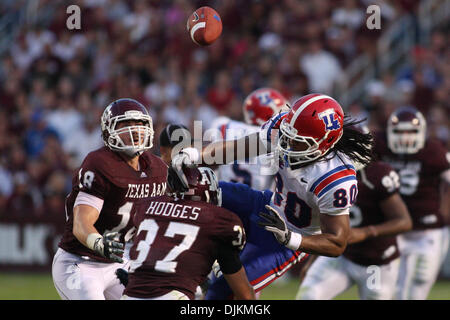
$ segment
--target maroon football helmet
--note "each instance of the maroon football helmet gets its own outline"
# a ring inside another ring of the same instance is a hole
[[[105,145],[114,151],[122,152],[131,157],[142,154],[146,150],[152,148],[154,135],[152,119],[147,110],[142,104],[135,100],[127,98],[123,98],[115,101],[108,105],[104,111],[101,120],[102,137]],[[142,124],[129,125],[124,127],[118,128],[118,123],[132,120],[141,121]]]
[[[389,149],[394,153],[399,154],[414,154],[424,147],[426,136],[426,120],[420,111],[413,107],[401,107],[392,113],[388,120],[387,129],[387,140]]]
[[[290,165],[295,165],[312,161],[317,159],[326,154],[339,140],[343,133],[343,127],[344,113],[339,103],[329,96],[320,94],[309,94],[297,100],[289,112],[283,118],[280,125],[281,135],[278,144],[278,149],[281,155],[286,156]],[[304,150],[298,151],[292,149],[292,143],[303,143],[307,146]]]
[[[169,167],[168,180],[168,185],[171,192],[183,199],[188,199],[196,201],[201,201],[214,204],[220,207],[222,200],[221,189],[219,186],[218,180],[213,170],[206,167],[191,167],[183,166],[183,173],[187,181],[189,190],[185,190],[179,176],[172,167]]]

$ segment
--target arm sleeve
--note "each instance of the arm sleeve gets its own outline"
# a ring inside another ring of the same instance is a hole
[[[221,270],[224,274],[232,274],[240,270],[242,266],[239,255],[240,251],[238,248],[231,245],[221,244],[218,249],[219,254],[217,259],[220,266]]]
[[[104,201],[103,199],[97,197],[81,191],[78,194],[74,204],[74,207],[82,204],[91,206],[98,210],[98,212],[102,212],[101,211]]]
[[[276,147],[278,143],[279,133],[279,128],[280,124],[283,119],[287,114],[287,112],[283,112],[278,114],[274,116],[262,125],[259,134],[260,141],[261,141],[268,151],[273,151]]]

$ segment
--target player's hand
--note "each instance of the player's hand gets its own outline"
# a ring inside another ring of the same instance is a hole
[[[98,237],[95,241],[94,246],[94,250],[103,256],[115,262],[123,263],[123,259],[119,256],[124,253],[124,247],[123,243],[119,242],[119,234],[116,232],[112,232],[108,233],[104,233],[103,237]]]
[[[279,243],[285,246],[290,249],[295,251],[299,250],[302,240],[302,236],[300,233],[292,232],[288,229],[286,224],[284,220],[276,210],[270,206],[266,204],[266,208],[271,214],[260,212],[259,216],[266,220],[258,222],[259,225],[265,228],[265,230],[272,232]]]
[[[219,264],[217,260],[216,259],[212,266],[212,270],[214,274],[217,277],[215,278],[220,278],[218,277],[222,276],[222,272]]]
[[[117,269],[116,269],[115,273],[121,284],[122,284],[126,287],[128,283],[128,272],[125,270],[121,268]]]
[[[259,212],[259,216],[265,220],[257,223],[266,230],[272,232],[279,243],[286,246],[288,244],[291,237],[291,231],[288,229],[284,220],[275,209],[268,205],[265,205],[266,209],[272,214],[268,214],[263,212]]]
[[[173,186],[177,189],[172,191],[186,192],[189,188],[187,179],[183,171],[183,166],[191,167],[195,167],[200,155],[198,151],[194,148],[184,148],[180,153],[173,155],[169,169],[169,173],[173,182]]]

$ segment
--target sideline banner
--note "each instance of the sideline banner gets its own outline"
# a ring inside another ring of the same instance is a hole
[[[7,271],[20,271],[51,272],[52,261],[64,229],[64,216],[49,216],[38,217],[34,216],[26,217],[0,217],[0,272]]]

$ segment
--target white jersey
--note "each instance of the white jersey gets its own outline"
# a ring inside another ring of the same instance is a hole
[[[280,159],[278,174],[276,176],[276,190],[272,197],[271,204],[285,220],[289,229],[300,234],[307,235],[320,234],[320,214],[337,215],[349,214],[349,209],[355,201],[357,196],[357,183],[356,172],[353,162],[344,154],[338,152],[336,155],[332,154],[325,156],[322,160],[314,162],[306,166],[292,170],[284,159]],[[272,119],[279,121],[283,114],[279,114],[263,125],[259,135],[264,144],[269,141],[275,149],[278,137],[278,130],[273,130]]]
[[[230,182],[237,182],[245,184],[256,190],[264,190],[269,189],[273,190],[274,184],[274,175],[277,171],[277,168],[273,168],[271,163],[272,157],[269,155],[263,155],[261,156],[247,160],[237,161],[233,164],[220,166],[216,173],[217,173],[219,180]],[[224,140],[234,140],[259,131],[261,127],[251,125],[225,117],[222,117],[215,120],[212,125],[212,128],[220,131],[220,137]]]

